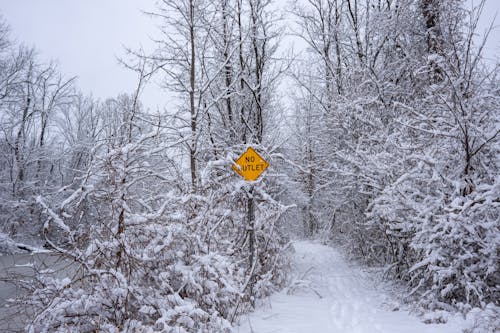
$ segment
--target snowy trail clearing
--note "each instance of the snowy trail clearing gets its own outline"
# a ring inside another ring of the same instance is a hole
[[[339,252],[330,247],[307,241],[299,241],[294,243],[295,250],[292,273],[296,281],[291,287],[270,297],[261,304],[255,312],[241,318],[241,325],[236,331],[240,333],[337,333],[454,333],[461,332],[460,325],[451,323],[445,324],[425,324],[404,310],[396,310],[395,302],[376,285],[367,273],[349,266]]]

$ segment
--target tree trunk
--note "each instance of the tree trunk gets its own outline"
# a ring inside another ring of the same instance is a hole
[[[194,96],[195,92],[196,72],[195,63],[196,59],[195,46],[194,15],[194,0],[190,0],[189,5],[190,6],[189,11],[190,27],[189,25],[190,33],[190,46],[191,50],[190,65],[190,90],[189,94],[190,112],[191,120],[190,118],[191,130],[191,139],[189,152],[190,158],[191,187],[192,191],[196,191],[197,178],[196,171],[196,155],[197,151],[196,147],[197,133],[197,116],[196,112]]]

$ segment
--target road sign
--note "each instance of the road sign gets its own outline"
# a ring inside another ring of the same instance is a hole
[[[237,159],[235,164],[232,165],[232,169],[238,174],[248,181],[254,181],[259,178],[263,171],[266,170],[269,165],[251,146]]]

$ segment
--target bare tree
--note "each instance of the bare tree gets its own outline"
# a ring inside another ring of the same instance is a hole
[[[165,86],[177,92],[185,103],[181,108],[186,108],[187,117],[183,116],[181,111],[178,118],[188,129],[189,133],[178,132],[185,140],[188,149],[191,180],[191,187],[194,192],[198,185],[198,166],[199,140],[201,131],[200,123],[205,114],[204,110],[206,90],[210,80],[204,73],[204,64],[207,51],[213,16],[213,3],[196,0],[176,1],[163,0],[159,2],[158,11],[149,14],[160,19],[162,23],[162,40],[157,40],[158,47],[156,53],[149,58],[155,62],[158,69],[164,73],[165,77],[164,82]]]

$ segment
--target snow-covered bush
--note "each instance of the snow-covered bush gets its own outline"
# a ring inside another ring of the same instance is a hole
[[[470,323],[463,333],[497,333],[500,326],[500,307],[491,303],[482,308],[473,308],[466,316],[467,321]]]
[[[368,253],[379,258],[379,263],[387,266],[387,271],[390,275],[402,279],[408,279],[408,269],[414,264],[418,257],[411,245],[417,231],[421,229],[423,224],[441,211],[445,203],[445,193],[449,188],[449,184],[446,184],[440,176],[434,160],[428,156],[415,154],[406,164],[413,165],[411,169],[405,172],[373,199],[367,212],[368,225],[375,230],[383,233],[383,237],[378,237],[379,241],[374,244]]]
[[[273,182],[264,178],[250,184],[240,179],[229,167],[234,159],[233,153],[228,153],[228,157],[208,164],[204,171],[204,184],[206,191],[210,193],[211,211],[217,215],[213,217],[214,222],[204,224],[213,226],[209,234],[226,242],[220,242],[230,256],[235,256],[246,273],[246,280],[241,291],[245,293],[246,301],[251,297],[261,298],[268,295],[285,284],[288,276],[289,261],[287,248],[288,237],[283,231],[285,212],[293,206],[286,206],[274,199],[276,186]],[[253,200],[255,212],[252,231],[248,213],[248,200]],[[250,253],[251,243],[253,241],[254,255]]]
[[[62,277],[47,270],[38,273],[31,293],[23,299],[24,304],[34,310],[35,315],[27,328],[30,332],[102,331],[107,332],[226,332],[240,313],[247,310],[254,298],[267,295],[286,282],[288,260],[283,250],[287,240],[275,228],[282,213],[286,209],[265,192],[262,184],[255,186],[254,199],[256,208],[254,240],[256,244],[253,263],[249,261],[248,243],[250,235],[246,216],[247,184],[230,170],[231,159],[209,163],[205,172],[207,181],[198,192],[184,191],[186,187],[173,171],[164,134],[160,128],[157,116],[141,113],[133,98],[122,96],[116,100],[107,101],[103,121],[107,126],[100,143],[93,150],[92,162],[77,186],[72,186],[49,197],[37,197],[37,202],[46,218],[45,229],[46,241],[66,260],[72,263]],[[51,236],[59,234],[56,241]]]
[[[498,261],[498,254],[500,250],[500,214],[500,180],[497,176],[494,184],[478,186],[474,192],[465,197],[458,194],[452,202],[448,204],[440,214],[435,214],[424,220],[412,243],[412,247],[420,253],[420,260],[411,267],[409,271],[413,288],[412,292],[419,292],[423,304],[432,309],[448,309],[450,304],[465,311],[469,310],[473,307],[485,307],[489,302],[498,303],[500,296],[500,290],[498,284],[500,280],[500,273]]]
[[[226,258],[216,253],[199,254],[199,242],[180,222],[164,221],[161,223],[150,222],[126,229],[122,235],[127,243],[122,243],[123,249],[120,266],[113,259],[101,260],[102,252],[113,248],[113,244],[100,242],[91,242],[85,255],[75,259],[74,266],[78,268],[75,274],[70,278],[58,279],[41,274],[34,293],[28,299],[30,306],[35,308],[37,314],[28,328],[29,331],[65,332],[69,330],[76,332],[97,330],[106,332],[131,331],[138,329],[146,331],[179,332],[221,332],[229,329],[230,323],[228,319],[231,307],[239,297],[238,285],[234,278],[234,265]]]

